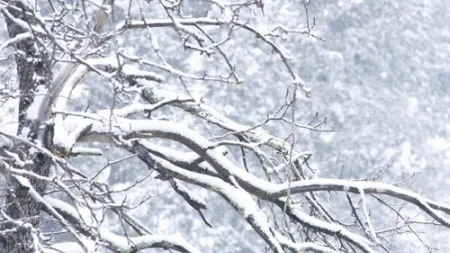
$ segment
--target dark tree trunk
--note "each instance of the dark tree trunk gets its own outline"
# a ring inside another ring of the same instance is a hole
[[[36,119],[34,115],[29,114],[30,105],[34,107],[35,95],[38,87],[46,88],[50,88],[52,80],[51,62],[44,46],[35,38],[30,38],[15,45],[16,52],[15,57],[19,86],[21,93],[19,108],[19,122],[17,135],[28,140],[36,143],[40,136],[46,136],[43,132],[48,130],[40,128],[45,119]],[[18,223],[8,222],[8,218],[33,225],[33,228],[39,228],[39,223],[40,205],[29,196],[27,188],[20,185],[14,177],[10,177],[8,184],[8,189],[5,194],[6,198],[6,206],[2,207],[6,215],[1,217],[0,230],[9,230],[7,233],[0,233],[0,252],[21,253],[28,253],[35,252],[33,242],[31,229]],[[16,141],[12,149],[16,153],[24,160],[33,161],[33,163],[28,165],[25,169],[40,175],[48,176],[50,167],[48,158],[41,154],[31,149],[26,144]],[[24,21],[30,25],[37,25],[36,20],[31,11],[19,1],[7,1],[10,5],[6,9],[14,18]],[[29,31],[17,24],[4,13],[9,34],[12,39],[19,34]],[[46,183],[41,181],[30,179],[31,184],[37,192],[43,196],[46,188]]]

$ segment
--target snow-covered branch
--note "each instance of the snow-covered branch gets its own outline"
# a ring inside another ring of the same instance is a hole
[[[365,175],[362,180],[344,179],[319,168],[311,151],[317,148],[302,131],[313,131],[319,135],[327,121],[300,117],[315,114],[299,104],[298,91],[303,92],[305,101],[311,96],[310,81],[329,78],[327,74],[308,73],[302,81],[304,65],[295,66],[292,56],[298,48],[291,45],[292,35],[302,35],[315,41],[324,39],[312,32],[317,22],[308,9],[310,1],[300,1],[301,22],[297,23],[298,12],[280,7],[280,3],[261,0],[153,1],[122,1],[100,0],[75,2],[59,1],[0,1],[0,12],[6,21],[5,38],[0,44],[0,57],[16,61],[6,71],[8,85],[0,90],[0,109],[10,122],[17,122],[15,133],[0,128],[0,140],[7,140],[0,148],[0,195],[4,204],[0,207],[0,251],[15,253],[56,252],[60,251],[133,253],[152,248],[189,253],[210,252],[216,247],[223,251],[270,252],[387,252],[394,240],[390,237],[411,233],[419,242],[424,243],[415,225],[438,225],[445,229],[450,229],[450,205],[426,197],[409,188],[383,182],[378,176]],[[392,223],[386,220],[385,211],[392,215]],[[246,99],[256,98],[258,108]],[[254,122],[254,114],[259,114],[260,122]],[[413,217],[409,208],[421,213]],[[229,238],[233,237],[236,248],[232,248]],[[308,59],[315,50],[301,56]],[[43,219],[49,219],[48,225],[41,226]],[[271,95],[276,90],[277,102]],[[188,204],[178,209],[180,202]]]
[[[97,228],[88,226],[85,222],[79,211],[70,205],[59,200],[51,198],[46,198],[48,203],[66,219],[72,223],[75,227],[80,232],[92,240],[98,240],[97,243],[117,253],[126,253],[149,248],[167,248],[179,251],[185,253],[198,253],[199,251],[181,237],[177,235],[147,235],[135,237],[128,237],[120,236],[111,232],[106,229],[102,229],[98,230]]]

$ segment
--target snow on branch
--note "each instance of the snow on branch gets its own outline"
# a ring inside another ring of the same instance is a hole
[[[225,187],[225,189],[235,189],[234,186],[230,185],[218,178],[194,172],[180,168],[154,155],[145,153],[143,148],[139,148],[141,145],[134,145],[135,149],[133,151],[137,152],[139,157],[146,163],[149,168],[154,169],[160,167],[164,169],[163,171],[169,175],[179,179],[205,188],[214,190],[222,196],[242,214],[244,218],[246,217],[235,204],[243,193],[239,195],[231,194],[232,198],[228,195],[224,195],[224,191],[218,191],[221,187]],[[368,253],[372,253],[371,244],[370,242],[356,234],[352,233],[341,226],[320,220],[309,215],[301,213],[294,213],[288,207],[287,211],[289,216],[301,224],[305,224],[312,229],[323,232],[327,234],[335,236],[351,243]],[[282,209],[285,209],[285,204],[278,199],[273,199],[272,201]],[[246,184],[242,184],[244,189]],[[245,219],[251,224],[249,220]],[[254,229],[259,233],[258,230]]]
[[[245,136],[250,140],[254,142],[261,142],[266,146],[270,147],[284,154],[292,152],[286,144],[285,140],[280,139],[272,135],[268,132],[262,129],[240,124],[228,118],[211,107],[200,101],[197,100],[191,103],[177,103],[173,105],[178,107],[193,115],[201,118],[208,122],[216,125],[235,134],[241,134]],[[146,87],[152,87],[143,89],[142,94],[144,98],[151,103],[156,103],[170,97],[176,96],[171,92],[156,88],[145,80],[137,80]],[[294,150],[293,157],[302,158],[310,154],[310,153],[297,154]]]
[[[273,251],[279,253],[284,252],[279,243],[274,237],[271,231],[272,229],[268,223],[267,218],[248,193],[242,189],[229,184],[218,178],[189,171],[178,167],[158,157],[152,155],[147,152],[146,149],[138,144],[135,144],[132,151],[137,152],[141,160],[146,163],[149,168],[153,168],[155,165],[163,167],[168,172],[179,179],[190,182],[214,191],[224,198],[228,203],[232,205],[235,210],[239,212],[242,216],[253,228],[267,243]]]
[[[340,239],[347,241],[356,246],[364,252],[367,253],[372,253],[376,252],[372,249],[373,244],[368,240],[354,233],[340,225],[334,223],[328,222],[323,221],[310,215],[305,213],[299,209],[293,208],[289,205],[285,203],[284,199],[278,199],[273,202],[279,207],[285,210],[287,215],[293,220],[308,228],[333,236],[335,236]]]
[[[163,146],[157,145],[148,141],[144,140],[140,142],[149,152],[153,152],[167,160],[173,163],[178,164],[176,163],[185,164],[199,164],[205,161],[203,157],[194,152],[181,152],[174,149],[168,148]],[[224,155],[228,154],[228,150],[223,145],[214,149]]]
[[[310,242],[298,243],[293,242],[282,235],[278,232],[274,231],[274,234],[277,239],[282,245],[282,246],[287,248],[293,252],[309,252],[307,251],[326,253],[337,253],[338,251],[332,249],[327,247],[315,244]]]
[[[58,212],[46,201],[44,199],[33,187],[28,179],[24,177],[20,176],[14,176],[15,179],[19,182],[21,186],[26,188],[29,195],[34,201],[43,205],[44,209],[48,210],[49,213],[58,220],[58,221],[75,239],[85,251],[85,252],[89,252],[88,247],[88,246],[84,244],[84,242],[77,232],[76,232],[71,224]]]
[[[359,194],[359,189],[363,189],[365,193],[383,194],[407,201],[418,206],[444,225],[450,227],[450,222],[432,209],[443,211],[450,215],[450,207],[436,203],[413,193],[391,185],[380,183],[350,181],[346,180],[320,179],[314,179],[283,184],[277,184],[271,183],[259,178],[239,167],[221,154],[213,149],[214,145],[202,136],[183,125],[174,122],[155,120],[133,120],[117,118],[117,123],[113,124],[113,129],[110,124],[93,123],[91,134],[107,135],[112,134],[124,136],[126,139],[139,138],[165,138],[180,142],[201,156],[224,178],[231,176],[235,178],[249,191],[253,194],[266,199],[274,199],[286,196],[289,192],[292,194],[305,192],[324,191],[347,191]]]
[[[118,66],[117,59],[111,58],[98,58],[94,59],[90,59],[86,62],[106,72],[112,72],[120,69],[120,74],[126,78],[130,78],[134,79],[137,78],[141,78],[146,80],[158,82],[160,83],[166,80],[164,76],[157,74],[153,72],[141,70],[128,64],[123,64],[125,65]]]
[[[10,39],[6,41],[1,44],[0,45],[0,52],[2,52],[5,48],[13,45],[24,40],[30,39],[33,37],[32,33],[28,32],[27,32],[16,35],[14,38],[10,38]]]
[[[108,242],[110,246],[114,251],[122,253],[127,253],[134,252],[138,250],[153,248],[157,248],[172,249],[184,253],[201,253],[183,238],[177,235],[150,235],[135,237],[129,237],[119,236],[107,230],[101,229],[99,237],[100,235],[101,240]]]
[[[227,185],[234,180],[247,192],[266,200],[275,201],[279,198],[300,193],[320,191],[344,191],[359,194],[362,189],[366,194],[383,194],[407,201],[416,205],[442,224],[448,227],[450,224],[447,219],[435,211],[444,211],[449,214],[450,208],[429,200],[418,195],[400,188],[381,183],[363,182],[327,179],[313,179],[282,184],[275,184],[259,178],[239,167],[214,149],[212,149],[215,145],[197,133],[180,124],[169,121],[151,120],[132,120],[117,117],[115,123],[106,125],[94,120],[89,135],[112,135],[121,136],[126,139],[147,138],[164,138],[173,140],[183,144],[205,159],[219,174],[222,179],[196,173],[181,176],[181,169],[176,169],[177,178],[199,184],[209,189],[219,187],[210,185],[212,179]],[[356,239],[356,235],[348,232],[343,232],[342,228],[333,229],[333,224],[326,222],[319,223],[315,222],[309,224],[320,231],[326,231],[330,234],[338,234],[347,240],[353,243],[366,252],[372,252],[366,240]],[[295,211],[290,213],[304,222],[309,219]],[[172,172],[176,170],[166,168],[176,165],[169,164],[163,167]],[[270,245],[274,245],[269,238],[263,236]],[[227,196],[228,202],[237,201]],[[168,164],[162,161],[158,161],[159,164]],[[195,173],[185,171],[182,173]],[[209,178],[201,179],[202,176]],[[266,232],[261,234],[267,236]]]
[[[430,200],[416,193],[388,184],[376,182],[356,181],[333,179],[328,179],[322,178],[320,179],[313,179],[302,181],[298,181],[287,184],[279,185],[271,189],[273,191],[269,193],[269,198],[277,198],[286,196],[287,193],[296,194],[307,192],[326,191],[336,191],[349,192],[357,194],[362,190],[367,194],[374,194],[387,195],[402,200],[406,201],[419,207],[429,215],[443,225],[450,228],[450,221],[439,213],[437,211],[450,215],[450,206]]]
[[[189,253],[197,253],[198,251],[181,237],[177,235],[149,235],[134,237],[121,236],[113,233],[108,230],[101,228],[97,235],[97,228],[87,226],[84,221],[86,218],[80,216],[80,212],[70,205],[54,198],[47,197],[46,199],[49,204],[76,227],[83,234],[89,238],[95,239],[99,239],[99,243],[109,249],[115,252],[126,253],[149,248],[168,248],[176,250],[180,252]]]

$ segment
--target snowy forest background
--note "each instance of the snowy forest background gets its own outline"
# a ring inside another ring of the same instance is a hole
[[[334,129],[335,133],[296,129],[296,149],[312,151],[311,167],[317,171],[316,177],[350,179],[367,179],[396,184],[415,191],[442,203],[450,203],[450,169],[450,114],[448,110],[450,106],[450,5],[443,1],[384,1],[339,1],[311,0],[308,6],[308,15],[316,21],[312,33],[325,41],[299,34],[291,34],[284,39],[274,39],[291,59],[296,71],[312,91],[310,99],[299,93],[296,109],[296,122],[307,125],[311,120],[322,121],[326,116],[326,124],[321,129]],[[207,228],[196,212],[164,182],[154,178],[154,174],[124,195],[116,194],[131,205],[142,204],[131,212],[149,227],[161,233],[178,233],[202,252],[263,252],[265,244],[231,207],[216,195],[192,187],[208,204],[208,210],[204,212],[213,228]],[[230,41],[223,46],[244,82],[239,85],[205,81],[185,81],[189,91],[232,119],[245,125],[256,125],[277,110],[285,101],[286,90],[293,84],[280,59],[252,34],[238,31]],[[187,72],[200,73],[206,68],[210,74],[227,68],[223,62],[194,52],[184,50],[175,32],[164,29],[152,29],[166,59],[174,66]],[[253,16],[247,13],[246,20],[264,30],[270,29],[276,24],[292,27],[305,26],[305,9],[299,0],[264,1],[264,14],[258,9]],[[411,233],[393,236],[390,252],[428,252],[433,248],[445,252],[450,251],[450,230],[435,226],[423,226],[418,229],[428,249]],[[74,108],[110,108],[114,92],[95,75],[89,74],[76,89],[73,95],[77,102],[70,105]],[[137,159],[133,158],[125,162],[108,166],[100,176],[113,189],[122,189],[146,175]],[[106,153],[101,157],[75,157],[68,160],[87,174],[127,154],[113,147],[98,144]],[[130,32],[118,42],[127,52],[152,59],[153,55],[147,38],[137,31]],[[176,121],[186,123],[194,130],[206,133],[205,127],[197,121],[175,110],[158,112]],[[292,131],[291,125],[278,122],[271,122],[263,127],[277,137],[286,138]],[[4,60],[0,63],[1,85],[13,85],[15,81],[10,78],[15,68],[13,61]],[[13,101],[0,106],[0,128],[7,129],[16,106]],[[206,1],[184,0],[185,15],[204,15],[197,10],[207,9],[210,4]],[[395,221],[395,214],[381,207],[374,216],[374,224],[380,228]],[[167,76],[168,83],[174,84],[163,88],[179,93],[186,91],[176,77]],[[344,197],[336,195],[337,205],[329,207],[349,214]],[[0,42],[8,39],[4,21],[0,18]],[[419,210],[411,207],[401,211],[412,217],[420,216]],[[162,10],[150,10],[145,14],[165,17]],[[118,8],[127,9],[126,4],[116,0]],[[121,225],[111,222],[110,227],[119,231]],[[231,155],[238,154],[240,150],[231,148]],[[209,15],[218,15],[216,9],[211,9]],[[54,225],[48,222],[45,229],[49,229]]]

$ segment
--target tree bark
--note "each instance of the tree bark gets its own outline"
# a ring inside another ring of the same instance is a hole
[[[42,88],[51,89],[52,80],[51,61],[43,45],[35,37],[20,41],[15,46],[15,58],[20,92],[18,125],[17,136],[21,137],[33,142],[45,145],[46,141],[42,140],[42,136],[48,136],[49,127],[39,128],[45,119],[39,119],[34,115],[30,115],[30,107],[35,107],[36,92],[43,92]],[[0,230],[9,230],[5,233],[0,233],[0,252],[21,253],[30,253],[35,251],[32,235],[33,228],[38,228],[39,224],[40,205],[29,196],[27,188],[23,186],[13,177],[9,177],[8,188],[5,193],[6,199],[3,209],[5,213],[1,219]],[[29,26],[38,24],[31,10],[20,1],[6,1],[9,5],[3,13],[6,20],[7,28],[10,37],[13,38],[20,34],[31,31],[16,23],[8,14],[17,19],[26,22]],[[32,150],[29,146],[17,140],[12,148],[15,153],[19,154],[20,158],[32,162],[23,169],[28,170],[40,175],[48,176],[50,167],[49,159],[42,154]],[[31,186],[42,196],[45,194],[46,182],[30,179]],[[24,222],[33,226],[24,226]],[[12,222],[12,220],[21,222]]]

